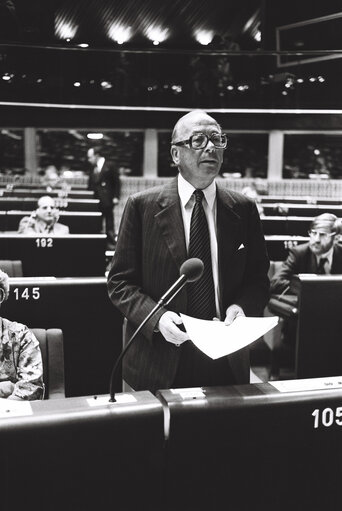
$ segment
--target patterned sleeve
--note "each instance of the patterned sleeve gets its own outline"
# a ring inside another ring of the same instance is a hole
[[[42,399],[44,395],[43,372],[42,358],[39,343],[33,333],[26,327],[22,331],[18,333],[20,336],[18,349],[19,348],[17,368],[17,381],[14,386],[14,390],[9,399],[20,399],[29,400]]]

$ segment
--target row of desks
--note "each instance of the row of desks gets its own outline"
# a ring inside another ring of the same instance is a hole
[[[99,211],[99,199],[86,199],[63,197],[55,197],[55,204],[57,208],[70,211]],[[31,212],[37,208],[37,198],[25,197],[20,198],[18,197],[0,197],[0,211],[19,210]]]
[[[100,212],[96,211],[83,212],[79,211],[61,211],[59,217],[59,222],[68,226],[69,226],[70,232],[76,234],[83,234],[100,233],[102,229],[102,216]],[[0,211],[0,231],[5,232],[3,231],[17,232],[20,220],[25,216],[29,216],[29,211]]]
[[[299,216],[314,217],[324,213],[330,213],[335,215],[338,217],[342,217],[342,205],[313,205],[305,204],[283,203],[278,203],[276,204],[262,204],[263,209],[263,213],[265,216],[284,215],[289,217],[294,216]]]
[[[25,403],[20,412],[10,403],[0,419],[0,445],[2,456],[0,473],[3,489],[2,505],[5,510],[22,511],[38,482],[38,492],[34,505],[37,510],[88,511],[98,509],[165,511],[193,511],[231,509],[235,511],[245,511],[256,508],[266,511],[311,510],[336,510],[340,509],[341,453],[342,444],[341,425],[341,381],[321,380],[289,382],[287,386],[280,387],[270,383],[251,385],[197,389],[160,390],[156,397],[148,392],[127,393],[118,396],[118,403],[108,403],[108,395],[39,402]]]
[[[261,220],[265,235],[287,235],[306,236],[313,217],[305,217],[269,216],[264,216]],[[61,211],[59,221],[69,226],[71,233],[79,234],[82,233],[97,233],[101,232],[102,226],[102,217],[100,212]],[[17,231],[19,223],[21,218],[28,215],[28,211],[0,211],[0,231]]]
[[[83,276],[103,276],[106,268],[106,254],[110,259],[115,252],[110,251],[106,252],[106,236],[102,234],[84,234],[53,237],[29,236],[14,234],[0,234],[0,249],[1,259],[10,260],[22,260],[23,275],[27,277],[40,276],[70,277]],[[269,259],[273,261],[284,260],[287,256],[289,248],[308,241],[308,237],[292,236],[265,236]]]
[[[68,198],[81,199],[94,199],[94,192],[90,190],[83,190],[85,189],[77,190],[73,189],[69,190],[57,189],[43,189],[38,187],[33,189],[27,188],[13,188],[15,189],[8,188],[0,189],[0,197],[23,198],[38,198],[44,195],[48,195],[52,197]]]
[[[312,204],[323,205],[342,205],[342,199],[338,198],[317,197],[305,196],[287,196],[265,195],[260,195],[258,199],[263,205],[269,203],[284,203],[303,204],[314,205]]]

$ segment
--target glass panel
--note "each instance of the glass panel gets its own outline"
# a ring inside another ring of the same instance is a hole
[[[342,135],[325,134],[313,134],[307,135],[294,134],[285,136],[284,147],[283,178],[323,178],[342,179]]]
[[[0,172],[3,174],[25,174],[24,153],[24,130],[20,129],[8,129],[2,128],[0,131]]]
[[[90,147],[99,146],[102,148],[105,158],[106,157],[116,164],[121,174],[137,176],[142,174],[142,168],[144,132],[131,131],[103,131],[89,132],[91,131],[73,129],[69,131],[45,129],[37,131],[39,143],[38,156],[40,171],[43,174],[48,166],[54,166],[59,174],[65,171],[76,171],[83,174],[88,173],[87,151]],[[102,137],[97,139],[92,139],[88,138],[89,135],[95,137]]]

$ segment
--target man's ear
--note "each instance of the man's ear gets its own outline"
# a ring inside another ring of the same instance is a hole
[[[178,166],[180,162],[179,155],[179,148],[176,146],[171,146],[170,152],[174,163]]]

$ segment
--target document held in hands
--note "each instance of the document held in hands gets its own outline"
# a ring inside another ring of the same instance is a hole
[[[180,314],[184,324],[186,332],[188,333],[191,340],[202,352],[213,359],[217,359],[223,356],[228,355],[252,343],[276,326],[279,320],[279,316],[269,317],[248,317],[240,316],[235,319],[231,325],[227,326],[222,321],[206,320],[197,319],[184,314]]]

